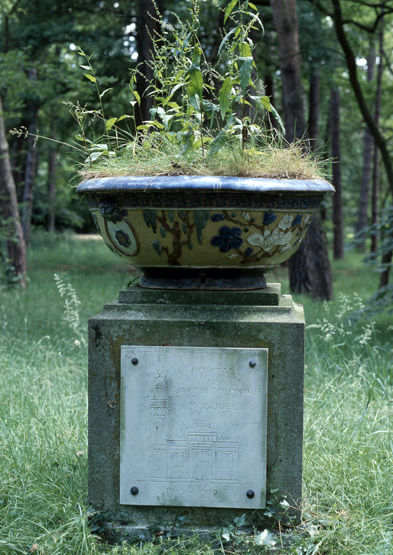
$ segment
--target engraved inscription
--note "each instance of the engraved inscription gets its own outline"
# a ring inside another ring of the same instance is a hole
[[[173,505],[254,508],[263,507],[265,498],[266,440],[267,349],[240,349],[220,348],[123,346],[121,367],[122,379],[122,419],[120,477],[120,503],[125,504],[148,505]],[[129,485],[132,481],[139,489],[139,496],[131,496]],[[257,492],[254,499],[248,499],[245,494],[250,488]],[[252,371],[248,363],[251,357],[259,362]],[[138,365],[132,365],[131,360],[136,357],[139,361]]]
[[[171,419],[170,415],[171,397],[165,397],[164,379],[158,374],[154,384],[154,393],[149,399],[149,436],[151,448],[149,460],[150,476],[152,480],[160,481],[164,478],[170,481],[194,481],[209,480],[210,484],[218,480],[238,481],[237,466],[239,441],[237,437],[225,439],[219,436],[217,428],[213,428],[211,422],[202,422],[195,420],[192,427],[178,425],[181,436],[177,437],[171,434]],[[206,408],[200,402],[197,406],[191,402],[191,407],[195,407],[199,410]]]

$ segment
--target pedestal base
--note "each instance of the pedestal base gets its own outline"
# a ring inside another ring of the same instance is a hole
[[[268,349],[266,471],[267,499],[274,497],[277,506],[282,513],[279,503],[284,496],[293,509],[291,513],[298,516],[301,499],[302,467],[304,340],[304,320],[302,307],[295,304],[290,296],[280,296],[280,285],[271,284],[261,291],[171,291],[151,290],[134,287],[120,292],[119,303],[107,304],[101,314],[89,320],[89,501],[97,510],[110,513],[112,518],[139,531],[157,526],[175,526],[183,520],[188,529],[205,529],[210,526],[223,526],[233,523],[234,517],[246,513],[248,524],[262,524],[265,509],[230,508],[179,506],[141,506],[120,504],[120,453],[122,412],[125,408],[121,398],[121,347],[126,345],[166,347],[207,347],[241,349]],[[246,419],[241,425],[249,426]]]

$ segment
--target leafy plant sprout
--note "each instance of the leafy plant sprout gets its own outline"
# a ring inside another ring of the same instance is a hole
[[[91,57],[79,48],[78,53],[83,59],[84,76],[95,86],[99,101],[99,108],[92,110],[85,106],[70,104],[70,111],[81,131],[74,137],[88,154],[80,172],[83,177],[94,177],[124,175],[227,175],[251,177],[304,178],[322,177],[324,172],[315,155],[307,150],[302,143],[286,144],[284,137],[285,130],[279,115],[265,94],[253,56],[255,45],[251,37],[252,32],[264,32],[256,5],[246,0],[232,0],[222,9],[224,24],[230,29],[224,33],[219,47],[217,63],[213,65],[208,61],[199,38],[200,32],[199,9],[198,2],[194,0],[189,10],[189,19],[183,22],[174,14],[173,25],[163,18],[156,7],[156,13],[150,15],[158,20],[162,31],[152,36],[153,56],[149,64],[154,77],[147,81],[143,96],[151,99],[150,118],[140,124],[137,115],[142,99],[136,88],[138,78],[146,79],[140,65],[131,71],[130,84],[132,113],[106,118],[102,99],[108,90],[100,91],[99,79],[94,71]],[[100,138],[88,138],[88,133],[94,132],[96,119],[102,121],[104,132]]]
[[[79,300],[75,290],[69,282],[65,281],[62,277],[55,273],[54,278],[60,296],[64,301],[64,320],[76,337],[74,344],[78,346],[82,345],[85,346],[86,342],[84,335],[81,329],[80,312],[80,300]]]

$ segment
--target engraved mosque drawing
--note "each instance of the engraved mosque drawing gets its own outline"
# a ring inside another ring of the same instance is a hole
[[[182,433],[178,434],[178,427],[173,435],[170,413],[172,401],[171,397],[166,395],[165,379],[159,374],[154,381],[154,388],[153,395],[149,397],[149,432],[150,441],[149,478],[153,481],[182,481],[189,482],[203,480],[207,480],[213,483],[238,483],[238,457],[239,443],[238,438],[221,438],[218,428],[212,427],[211,422],[194,421],[192,426],[186,426]]]

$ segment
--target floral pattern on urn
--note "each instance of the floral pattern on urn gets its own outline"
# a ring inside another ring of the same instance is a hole
[[[309,181],[233,178],[210,178],[202,177],[168,177],[150,178],[150,183],[146,185],[146,178],[119,178],[90,180],[80,185],[77,191],[85,194],[98,230],[109,248],[128,263],[137,267],[228,268],[266,268],[273,267],[287,260],[297,249],[305,236],[313,214],[322,201],[324,193],[334,191],[330,184],[321,180]]]

